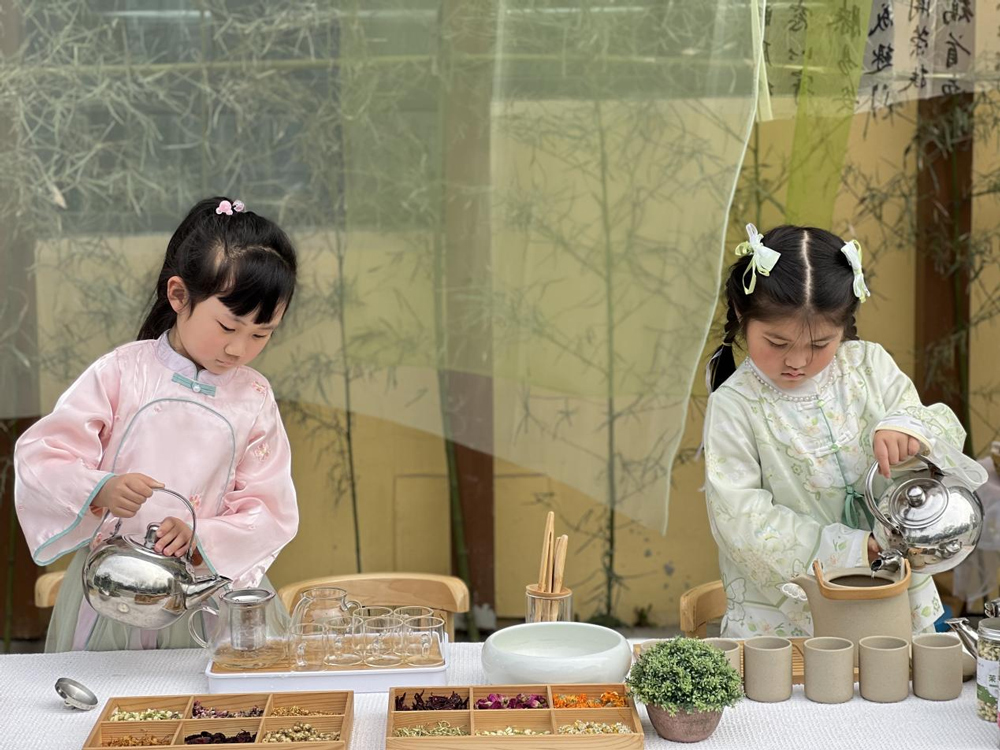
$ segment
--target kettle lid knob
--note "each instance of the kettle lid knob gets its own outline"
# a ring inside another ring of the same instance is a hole
[[[160,524],[155,522],[148,524],[144,539],[143,546],[149,549],[153,549],[158,539],[157,534]]]
[[[924,505],[927,499],[926,494],[922,486],[914,485],[907,489],[906,494],[906,500],[910,507],[920,507]]]

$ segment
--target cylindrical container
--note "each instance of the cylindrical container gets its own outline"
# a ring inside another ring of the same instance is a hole
[[[741,652],[739,643],[733,640],[721,638],[705,638],[704,642],[722,651],[726,656],[731,666],[736,670],[738,674],[742,675],[741,662]]]
[[[237,651],[254,651],[264,648],[267,643],[267,626],[265,614],[267,604],[274,596],[273,592],[263,589],[246,589],[227,592],[222,598],[229,606],[231,637],[232,648]]]
[[[1000,618],[988,618],[980,621],[978,628],[977,691],[977,716],[995,724],[998,720],[998,688],[1000,688]]]
[[[915,695],[926,700],[954,700],[962,694],[962,644],[955,635],[944,633],[926,633],[913,636],[912,673],[913,691]]]
[[[897,702],[906,699],[909,693],[910,651],[910,644],[906,639],[889,636],[870,636],[859,640],[859,679],[861,696],[866,700],[883,703]]]
[[[559,592],[549,593],[540,591],[537,584],[526,585],[526,599],[525,622],[560,621],[572,621],[572,591],[565,587]]]
[[[746,696],[752,700],[762,702],[780,702],[790,699],[792,691],[792,643],[784,638],[769,636],[758,636],[744,641],[744,684]]]
[[[805,693],[809,700],[820,703],[841,703],[851,700],[854,694],[854,659],[855,647],[853,642],[847,639],[836,637],[816,637],[805,640],[804,647]]]

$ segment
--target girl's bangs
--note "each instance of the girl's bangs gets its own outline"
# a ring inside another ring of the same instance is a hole
[[[215,287],[220,300],[235,316],[242,317],[255,313],[253,323],[259,325],[271,322],[279,308],[287,308],[291,301],[295,286],[295,274],[280,256],[268,249],[259,247],[245,249],[236,258],[223,260],[218,269]]]

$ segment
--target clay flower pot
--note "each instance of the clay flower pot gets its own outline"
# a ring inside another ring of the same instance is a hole
[[[646,704],[646,710],[651,722],[659,736],[665,739],[677,742],[698,742],[708,738],[715,731],[722,717],[722,711],[708,712],[689,712],[680,708],[672,717],[666,709],[652,705]]]

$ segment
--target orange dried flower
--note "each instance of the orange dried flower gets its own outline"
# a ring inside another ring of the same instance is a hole
[[[622,707],[626,706],[626,699],[616,691],[606,691],[598,698],[589,698],[584,694],[558,695],[554,696],[554,704],[555,708],[589,708]]]

